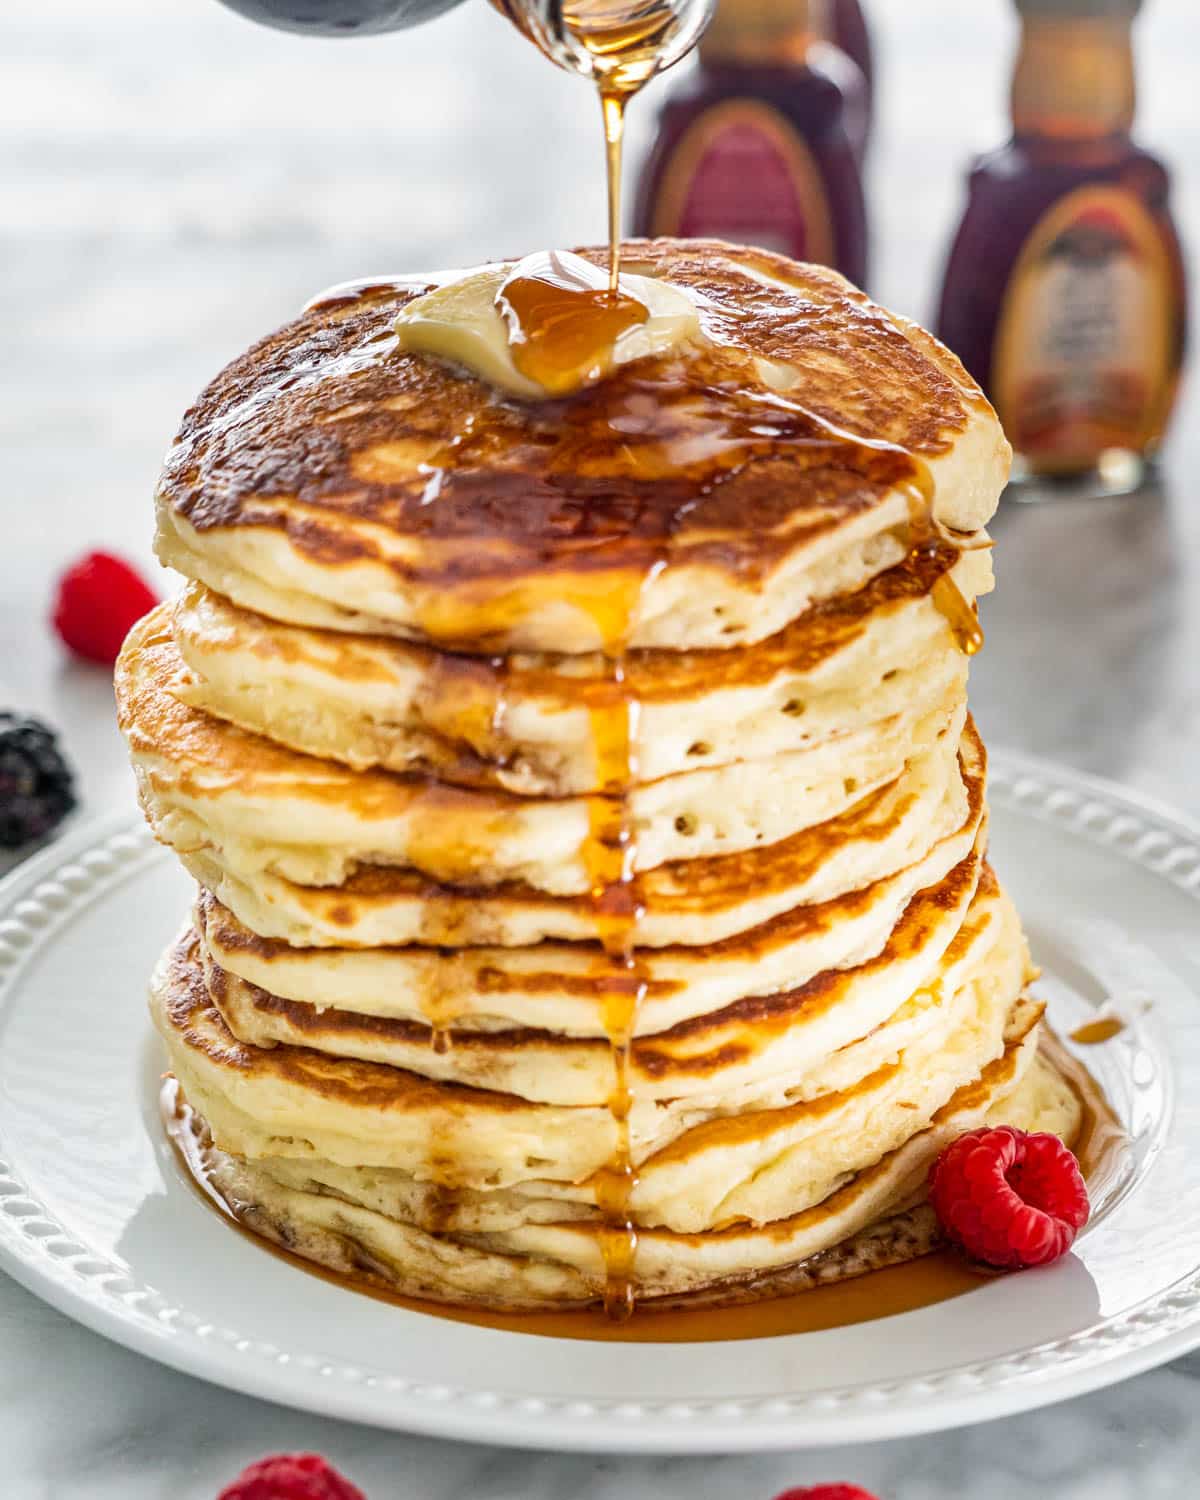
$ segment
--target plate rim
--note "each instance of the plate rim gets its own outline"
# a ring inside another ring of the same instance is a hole
[[[1102,1324],[1004,1356],[880,1383],[809,1393],[685,1401],[532,1397],[378,1376],[273,1349],[165,1306],[143,1307],[158,1295],[81,1244],[45,1210],[34,1192],[0,1158],[0,1267],[39,1298],[104,1337],[182,1372],[258,1398],[367,1424],[458,1440],[553,1450],[699,1454],[826,1446],[943,1430],[1069,1399],[1147,1370],[1200,1346],[1200,1269]],[[997,803],[1019,815],[1065,824],[1088,842],[1100,843],[1200,902],[1200,821],[1142,792],[1024,752],[992,751],[989,789]],[[0,879],[0,1009],[27,954],[32,954],[83,905],[159,853],[136,811],[116,812],[82,823]]]

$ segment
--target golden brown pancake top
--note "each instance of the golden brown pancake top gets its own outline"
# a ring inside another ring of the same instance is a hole
[[[189,410],[165,464],[160,493],[196,529],[253,525],[279,529],[306,555],[333,566],[378,551],[371,527],[422,542],[424,568],[443,548],[447,582],[525,567],[645,567],[665,552],[751,573],[798,542],[876,506],[892,489],[919,481],[921,459],[942,454],[966,428],[975,391],[919,334],[908,335],[881,310],[833,274],[761,252],[732,251],[716,242],[653,241],[628,244],[628,263],[688,288],[699,298],[702,327],[716,347],[701,354],[677,352],[632,363],[597,385],[560,400],[520,403],[433,359],[398,351],[391,324],[400,308],[433,285],[379,283],[314,306],[227,366]],[[802,377],[790,395],[773,390],[754,372],[751,354],[783,362]]]

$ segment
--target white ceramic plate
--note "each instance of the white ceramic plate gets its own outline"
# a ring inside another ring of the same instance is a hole
[[[591,1344],[485,1330],[394,1308],[306,1275],[229,1230],[188,1188],[160,1134],[155,1103],[161,1060],[144,1013],[145,978],[188,903],[188,880],[132,817],[76,832],[0,882],[0,1264],[36,1293],[95,1330],[167,1364],[256,1396],[389,1427],[530,1447],[678,1452],[799,1447],[920,1432],[1011,1413],[1115,1382],[1200,1344],[1200,829],[1109,786],[1036,762],[1000,756],[993,770],[994,856],[1025,917],[1056,1025],[1068,1032],[1110,1001],[1131,1024],[1115,1039],[1086,1053],[1132,1136],[1132,1148],[1072,1256],[1052,1268],[982,1283],[977,1291],[930,1308],[846,1329],[738,1343],[654,1345]]]

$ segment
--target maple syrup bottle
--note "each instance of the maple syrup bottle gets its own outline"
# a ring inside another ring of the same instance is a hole
[[[720,0],[714,19],[699,45],[699,66],[667,100],[660,112],[657,138],[642,172],[635,217],[637,234],[713,237],[775,250],[796,258],[832,265],[861,286],[866,277],[867,230],[859,156],[866,120],[866,89],[861,70],[829,40],[829,6],[822,0]]]
[[[1130,140],[1135,101],[1131,28],[1141,0],[1017,0],[1023,29],[1012,86],[1013,137],[1008,144],[973,164],[966,212],[949,256],[937,329],[990,396],[1017,454],[1016,479],[1069,479],[1075,491],[1120,492],[1135,489],[1162,436],[1173,406],[1185,340],[1185,278],[1179,243],[1168,205],[1169,175],[1160,160]]]

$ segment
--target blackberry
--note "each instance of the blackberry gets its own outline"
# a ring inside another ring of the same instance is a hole
[[[76,805],[73,774],[61,755],[53,732],[37,720],[0,710],[0,848],[13,849],[41,838],[51,832]]]

